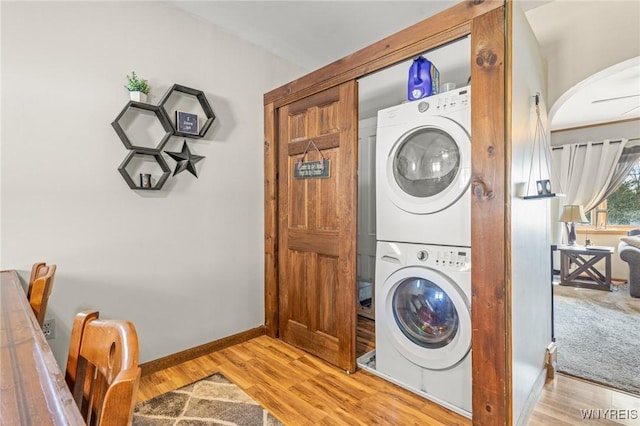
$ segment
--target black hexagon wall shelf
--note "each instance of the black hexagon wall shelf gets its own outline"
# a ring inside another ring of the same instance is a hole
[[[134,150],[139,153],[144,152],[152,155],[156,152],[162,150],[167,142],[173,134],[173,127],[164,109],[159,106],[133,101],[129,101],[121,112],[111,124],[126,148],[130,150]],[[160,141],[154,148],[133,145],[120,123],[121,118],[131,109],[135,109],[149,111],[154,113],[162,126],[165,134]]]
[[[216,118],[214,113],[203,91],[176,84],[174,84],[165,94],[158,104],[168,118],[171,116],[165,108],[166,103],[170,99],[174,92],[179,92],[196,97],[207,119],[203,125],[201,126],[198,134],[183,133],[178,131],[175,124],[170,120],[169,122],[173,132],[173,135],[177,136],[193,138],[200,138],[204,137]]]
[[[168,165],[162,156],[161,152],[157,150],[154,152],[131,150],[120,166],[119,165],[118,170],[128,185],[131,189],[148,190],[160,190],[170,175],[171,171]],[[159,166],[162,172],[161,176],[153,186],[148,188],[143,187],[135,183],[126,168],[129,164],[136,156],[152,157]]]

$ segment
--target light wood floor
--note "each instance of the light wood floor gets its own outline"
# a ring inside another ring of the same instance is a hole
[[[579,379],[564,375],[558,374],[554,380],[546,384],[542,394],[528,424],[529,426],[568,425],[640,425],[640,398],[636,397]],[[600,411],[601,417],[609,415],[609,419],[602,418],[590,420],[582,419],[581,410],[595,410],[596,414]],[[602,413],[606,409],[615,410],[615,413]],[[608,420],[614,416],[618,420]]]
[[[365,371],[360,370],[350,375],[296,348],[264,335],[249,341],[143,377],[139,387],[138,401],[142,401],[193,382],[219,371],[244,390],[286,425],[451,425],[470,425],[471,421]],[[579,409],[616,409],[640,416],[640,399],[566,376],[556,374],[556,379],[546,385],[539,402],[528,424],[536,426],[551,425],[635,425],[640,424],[640,419],[611,421],[596,420],[582,421]],[[358,357],[374,348],[374,322],[358,317]]]

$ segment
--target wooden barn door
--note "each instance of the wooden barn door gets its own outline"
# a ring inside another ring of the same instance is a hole
[[[281,107],[278,112],[278,212],[279,327],[280,337],[286,342],[301,348],[347,371],[355,371],[356,313],[356,271],[357,159],[357,99],[355,82],[351,81]],[[325,164],[328,159],[328,177],[310,176],[323,171],[317,167]],[[299,165],[301,176],[296,177],[294,171]]]

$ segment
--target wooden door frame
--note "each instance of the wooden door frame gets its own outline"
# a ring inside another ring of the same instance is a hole
[[[265,216],[265,325],[267,336],[278,337],[278,288],[277,133],[277,110],[282,106],[350,80],[356,79],[467,35],[471,35],[472,121],[472,199],[471,203],[472,235],[472,303],[473,423],[477,425],[512,424],[511,390],[510,307],[508,296],[510,261],[508,254],[509,223],[507,215],[509,203],[508,186],[510,155],[506,137],[506,71],[505,2],[501,0],[473,0],[462,2],[436,15],[274,90],[264,94]]]

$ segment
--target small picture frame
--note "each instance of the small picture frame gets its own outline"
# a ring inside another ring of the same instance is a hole
[[[177,132],[187,134],[198,135],[199,133],[198,118],[197,114],[194,114],[181,111],[176,111],[176,128]]]
[[[140,187],[143,188],[150,188],[152,187],[151,180],[151,174],[141,173],[140,174]]]

